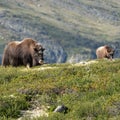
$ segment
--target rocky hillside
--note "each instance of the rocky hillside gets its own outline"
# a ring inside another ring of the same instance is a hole
[[[4,46],[8,41],[17,40],[22,40],[23,38],[30,37],[37,40],[41,42],[46,49],[45,54],[45,61],[49,63],[70,62],[78,62],[82,60],[96,58],[95,53],[96,48],[101,45],[108,44],[115,48],[117,48],[116,52],[115,57],[120,57],[119,50],[120,41],[119,43],[120,36],[120,1],[116,0],[88,0],[68,0],[70,1],[62,0],[1,0],[0,3],[0,54],[2,54]]]

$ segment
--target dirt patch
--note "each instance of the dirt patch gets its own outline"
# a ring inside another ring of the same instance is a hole
[[[22,117],[18,118],[18,120],[22,120],[26,118],[29,119],[27,118],[31,119],[36,118],[43,116],[44,116],[48,117],[48,113],[46,112],[47,110],[48,109],[44,107],[46,106],[42,106],[40,109],[38,106],[38,108],[31,110],[21,111]]]
[[[41,67],[43,66],[38,67],[40,68],[28,68],[30,69],[26,68],[22,69],[22,71],[33,71],[37,70],[37,71],[41,70],[54,69],[59,69],[59,67],[52,67],[48,66],[50,67],[46,66]],[[70,65],[74,66],[83,66],[91,64],[98,63],[98,61],[94,60],[90,61],[83,61],[78,63],[72,64],[69,65],[72,66]]]
[[[86,61],[88,62],[84,61],[78,63],[72,64],[75,66],[83,66],[91,64],[98,63],[98,61],[94,60],[90,61]]]

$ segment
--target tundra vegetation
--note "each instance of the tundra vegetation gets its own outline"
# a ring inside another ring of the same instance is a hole
[[[0,66],[0,120],[15,120],[23,116],[22,115],[21,111],[31,110],[37,108],[41,108],[42,105],[47,108],[46,112],[48,113],[48,116],[42,116],[37,118],[33,118],[33,120],[88,120],[86,119],[95,120],[116,120],[120,119],[120,60],[118,59],[113,61],[103,60],[96,60],[90,64],[85,63],[85,64],[80,63],[76,64],[66,64],[68,63],[60,64],[46,64],[42,66],[37,66],[30,69],[23,67],[9,67],[5,68]],[[67,113],[61,113],[53,112],[56,107],[63,104],[68,107]],[[29,118],[27,117],[22,120],[28,120]]]

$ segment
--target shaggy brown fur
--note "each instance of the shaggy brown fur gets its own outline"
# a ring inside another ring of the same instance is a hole
[[[114,49],[113,49],[110,47],[106,45],[104,46],[100,46],[102,47],[97,48],[96,53],[98,59],[107,58],[107,59],[111,59],[112,60],[114,53]]]
[[[43,54],[44,48],[36,41],[30,38],[27,38],[21,41],[22,42],[18,41],[13,41],[8,43],[4,50],[2,61],[2,65],[4,66],[13,65],[11,66],[16,66],[16,67],[21,65],[28,66],[30,67],[35,66],[39,64],[43,64]]]

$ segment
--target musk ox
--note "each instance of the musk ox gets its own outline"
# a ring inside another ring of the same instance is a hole
[[[2,64],[3,66],[7,66],[11,65],[16,67],[19,66],[23,65],[29,67],[30,67],[43,64],[44,59],[43,56],[43,51],[45,50],[42,46],[41,44],[36,41],[30,38],[26,38],[26,39],[21,40],[23,41],[13,41],[8,43],[5,48],[4,51],[2,59]]]
[[[109,46],[107,45],[103,46],[102,46],[96,49],[96,54],[98,59],[106,58],[112,60],[115,50]]]

